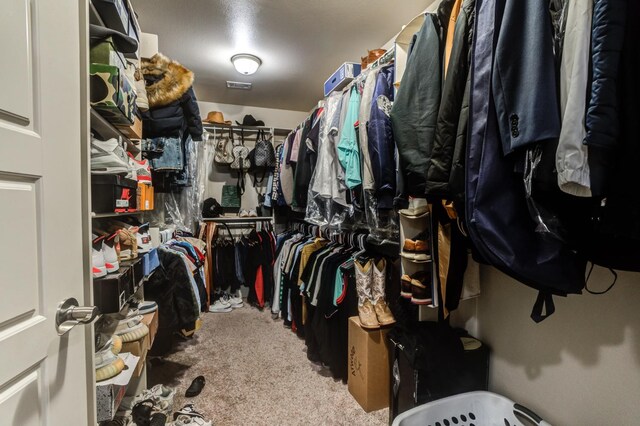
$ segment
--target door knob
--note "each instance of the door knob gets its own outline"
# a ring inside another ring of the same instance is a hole
[[[62,301],[58,306],[56,313],[56,329],[59,336],[64,335],[76,325],[81,324],[89,324],[96,320],[99,314],[98,308],[94,306],[88,307],[82,307],[78,306],[78,301],[74,298],[69,298]]]

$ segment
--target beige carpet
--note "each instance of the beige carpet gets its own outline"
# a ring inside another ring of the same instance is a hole
[[[388,425],[388,409],[366,414],[348,391],[346,384],[328,377],[306,358],[304,341],[283,326],[280,320],[272,320],[269,312],[246,306],[230,313],[204,313],[202,329],[189,341],[181,342],[176,350],[165,358],[153,360],[149,373],[149,387],[159,382],[177,388],[175,407],[180,408],[185,402],[191,402],[216,425]],[[184,392],[194,378],[202,374],[206,380],[206,386],[199,396],[185,399]]]

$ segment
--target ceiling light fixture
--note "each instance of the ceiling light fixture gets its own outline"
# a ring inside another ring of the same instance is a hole
[[[238,72],[244,75],[250,75],[255,73],[263,62],[257,56],[249,54],[237,54],[231,57],[231,61]]]

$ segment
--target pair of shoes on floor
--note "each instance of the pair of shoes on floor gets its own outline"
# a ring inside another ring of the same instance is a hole
[[[428,305],[432,303],[431,284],[431,274],[427,271],[419,271],[410,276],[406,274],[402,275],[401,280],[401,295],[403,298],[410,299],[412,303],[420,305]]]
[[[251,217],[257,217],[257,213],[255,209],[252,209],[247,211],[246,209],[241,209],[238,215],[238,216],[242,218]]]
[[[408,259],[418,261],[427,261],[431,259],[429,253],[430,249],[429,246],[428,233],[426,230],[421,232],[413,238],[405,239],[404,242],[401,256]]]
[[[205,420],[204,415],[198,412],[195,408],[194,404],[187,404],[179,410],[174,413],[174,426],[212,426],[212,422]]]
[[[95,343],[96,351],[94,355],[94,359],[96,382],[100,382],[114,377],[124,370],[125,366],[123,359],[118,356],[122,348],[123,341],[119,336],[115,335],[110,338],[106,334],[100,333],[96,333],[96,341]]]
[[[386,260],[383,258],[376,262],[370,258],[363,264],[356,259],[354,262],[356,274],[356,287],[358,295],[358,311],[360,322],[362,327],[368,329],[374,329],[393,324],[396,322],[394,317],[386,303],[385,296],[386,266]]]
[[[130,415],[134,424],[141,426],[148,426],[165,425],[173,410],[175,394],[175,389],[159,384],[151,388],[143,391],[134,397],[125,397],[122,401],[119,408],[123,416]]]
[[[226,292],[218,293],[214,295],[214,302],[210,305],[209,312],[218,313],[226,313],[230,312],[234,309],[237,309],[243,307],[243,300],[238,290],[236,295],[231,295]]]

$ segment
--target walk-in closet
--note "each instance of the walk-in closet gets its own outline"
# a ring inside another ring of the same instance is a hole
[[[640,424],[640,288],[640,137],[636,127],[640,116],[640,3],[636,0],[189,0],[3,0],[0,22],[0,212],[0,426],[198,426],[273,425],[588,426]]]

